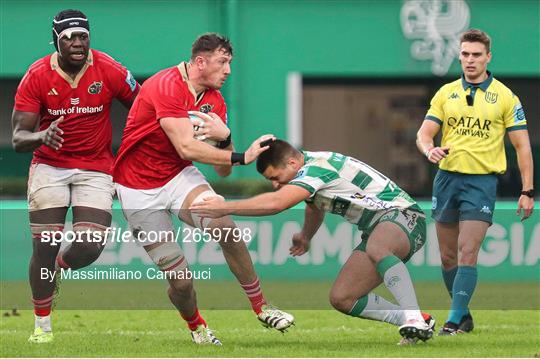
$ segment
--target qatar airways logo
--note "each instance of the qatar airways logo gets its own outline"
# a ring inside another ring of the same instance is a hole
[[[92,107],[88,106],[82,107],[77,106],[73,106],[69,108],[53,109],[47,109],[48,113],[53,116],[58,116],[74,114],[91,114],[101,112],[103,111],[103,105]]]

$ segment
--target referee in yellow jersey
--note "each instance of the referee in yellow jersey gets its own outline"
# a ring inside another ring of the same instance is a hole
[[[432,163],[440,165],[433,186],[432,216],[436,222],[436,228],[441,257],[444,282],[452,298],[452,306],[447,320],[438,335],[452,335],[473,330],[474,325],[468,306],[477,283],[477,273],[476,266],[478,253],[487,230],[491,224],[496,199],[497,175],[506,171],[506,159],[504,147],[504,134],[508,133],[509,138],[516,151],[522,182],[522,191],[518,201],[518,215],[522,215],[522,221],[530,216],[534,207],[533,170],[533,160],[524,112],[517,96],[486,69],[492,57],[490,49],[491,41],[488,35],[480,30],[472,29],[461,35],[459,58],[463,73],[462,78],[442,86],[432,99],[429,110],[417,134],[417,147]],[[434,138],[442,128],[441,146],[435,146]]]

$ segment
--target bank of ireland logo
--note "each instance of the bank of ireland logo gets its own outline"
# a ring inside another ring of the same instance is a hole
[[[403,34],[408,39],[413,40],[411,47],[411,54],[413,58],[421,61],[432,60],[431,70],[434,75],[444,76],[459,53],[459,36],[469,27],[470,13],[468,5],[462,0],[407,0],[402,7],[400,17]]]

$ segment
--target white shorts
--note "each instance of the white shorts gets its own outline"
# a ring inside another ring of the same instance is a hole
[[[27,194],[29,206],[29,211],[33,211],[51,208],[75,206],[82,206],[105,210],[111,212],[114,191],[114,187],[111,175],[100,172],[87,170],[59,168],[39,163],[30,165]]]
[[[195,188],[202,185],[210,186],[200,171],[195,166],[188,166],[162,187],[151,189],[133,189],[116,183],[116,190],[124,215],[135,238],[138,238],[137,234],[141,231],[159,233],[169,231],[174,232],[171,214],[178,217],[183,203],[189,193]],[[136,241],[138,245],[145,246],[155,243]]]

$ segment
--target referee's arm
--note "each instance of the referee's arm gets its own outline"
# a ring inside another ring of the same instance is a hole
[[[424,120],[422,125],[417,133],[417,137],[416,142],[417,147],[422,154],[427,157],[429,161],[436,164],[437,163],[444,158],[445,158],[449,151],[449,147],[435,147],[433,138],[437,135],[441,127],[440,124],[431,120]]]
[[[522,191],[527,191],[533,189],[533,163],[532,152],[528,132],[527,130],[517,130],[508,132],[509,138],[516,151],[519,169],[522,181]],[[534,205],[534,198],[522,195],[518,199],[518,208],[517,213],[519,216],[523,208],[523,213],[522,220],[526,219],[532,214]]]

